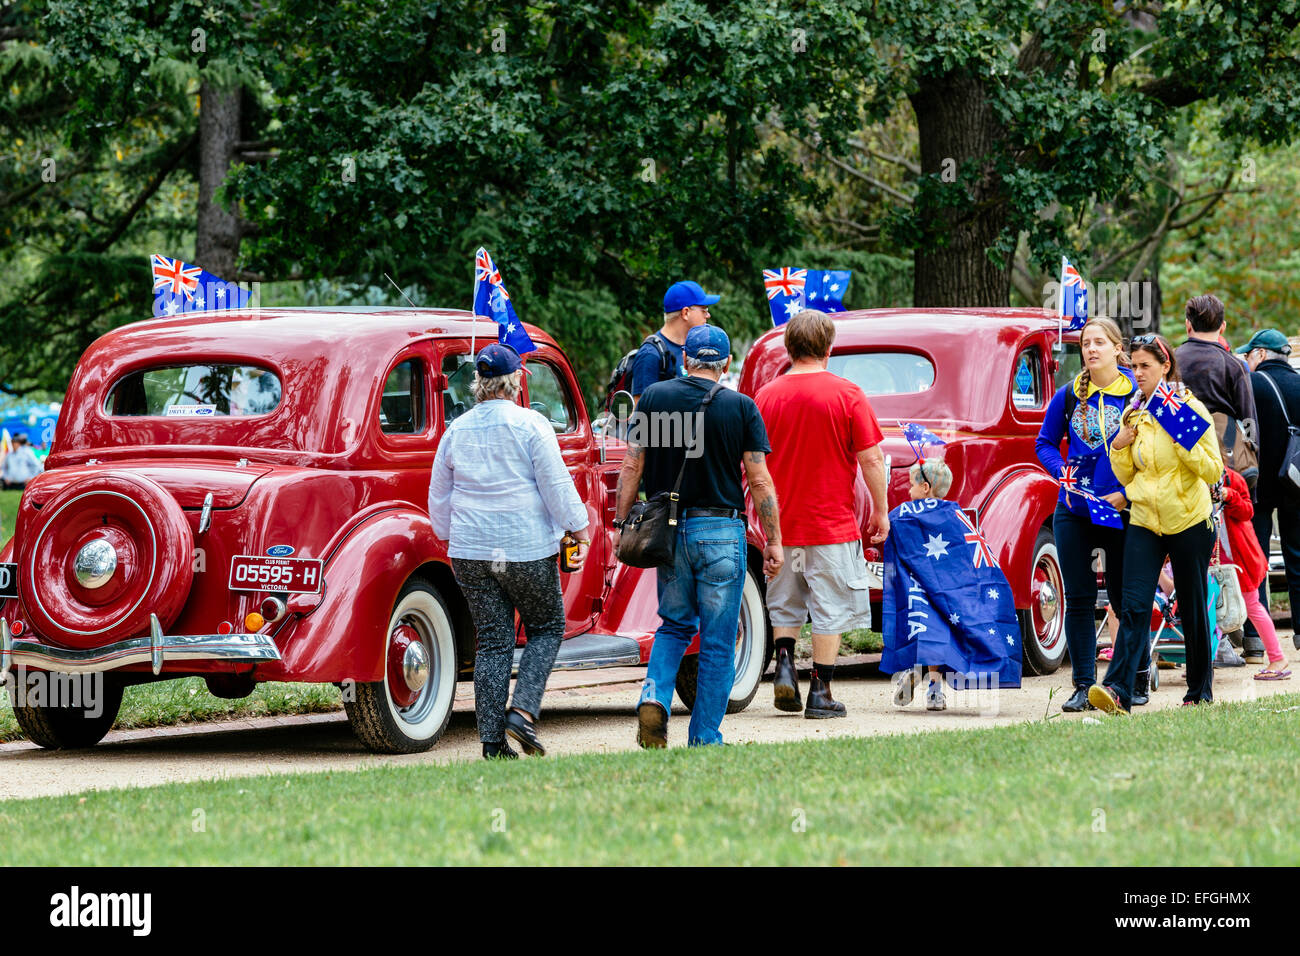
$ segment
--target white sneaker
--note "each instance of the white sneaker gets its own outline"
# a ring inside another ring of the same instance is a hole
[[[915,687],[918,681],[915,667],[907,670],[900,672],[895,676],[895,692],[892,700],[896,707],[904,707],[910,704],[913,699]]]
[[[929,685],[926,694],[926,709],[932,711],[942,711],[946,709],[946,700],[942,690],[942,684],[937,681],[932,681]]]

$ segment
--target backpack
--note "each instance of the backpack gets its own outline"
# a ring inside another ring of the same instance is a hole
[[[659,352],[660,360],[660,380],[672,377],[675,371],[672,359],[657,333],[646,337],[641,346],[625,354],[615,367],[607,385],[606,410],[610,407],[614,395],[621,390],[630,393],[633,379],[633,365],[641,347],[651,342]]]

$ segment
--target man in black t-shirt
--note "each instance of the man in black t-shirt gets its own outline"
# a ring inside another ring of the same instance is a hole
[[[616,527],[620,526],[634,503],[643,476],[647,497],[673,488],[682,470],[674,567],[657,569],[660,625],[654,641],[638,706],[638,744],[659,749],[667,745],[667,724],[680,661],[697,632],[700,638],[696,692],[688,734],[688,744],[722,744],[720,726],[734,682],[734,650],[746,569],[746,529],[744,495],[739,474],[743,466],[757,513],[767,538],[763,570],[769,578],[780,570],[783,560],[775,487],[764,461],[770,449],[761,415],[750,397],[717,385],[730,363],[730,346],[725,331],[707,324],[689,330],[684,347],[687,377],[653,384],[645,390],[629,423],[628,450],[618,482]],[[701,412],[702,402],[717,387],[712,403]]]

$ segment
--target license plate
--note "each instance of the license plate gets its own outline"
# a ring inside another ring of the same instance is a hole
[[[883,562],[867,562],[867,568],[870,575],[874,576],[875,580],[872,585],[875,587],[881,587],[883,584],[884,567]]]
[[[0,599],[17,598],[18,594],[17,588],[18,568],[17,564],[0,564]]]
[[[251,555],[237,555],[232,560],[229,583],[230,590],[251,591],[269,591],[299,593],[320,593],[323,577],[323,562],[319,559],[285,558]]]

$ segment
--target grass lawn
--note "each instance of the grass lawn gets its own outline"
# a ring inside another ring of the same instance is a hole
[[[340,691],[330,684],[271,683],[259,685],[249,697],[238,700],[221,699],[210,695],[202,678],[192,677],[133,686],[125,690],[116,729],[163,726],[184,722],[338,710],[342,705]],[[0,741],[24,738],[13,714],[7,692],[0,688]]]
[[[16,515],[22,492],[18,490],[8,490],[0,489],[0,547],[7,543],[13,534]]]
[[[1300,778],[1293,745],[1300,730],[1300,694],[1249,703],[1174,710],[1093,724],[1059,721],[980,730],[707,749],[582,755],[496,763],[390,766],[371,770],[253,778],[10,802],[0,805],[0,858],[11,864],[642,864],[981,864],[1116,865],[1295,864],[1300,818],[1291,809]]]

